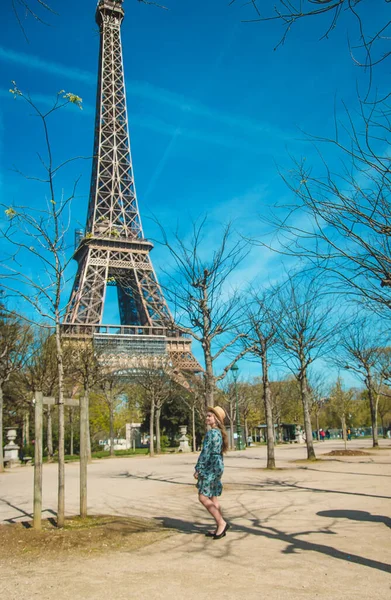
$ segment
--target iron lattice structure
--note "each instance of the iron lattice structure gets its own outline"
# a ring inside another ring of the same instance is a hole
[[[93,164],[90,194],[85,234],[78,235],[74,257],[79,264],[63,325],[63,333],[68,337],[80,338],[93,336],[98,345],[110,347],[112,352],[143,355],[157,355],[167,353],[171,356],[173,364],[180,370],[201,371],[200,366],[191,353],[191,341],[174,323],[152,265],[149,254],[154,245],[144,238],[138,206],[130,149],[121,37],[121,26],[124,16],[122,0],[99,0],[96,13],[96,20],[100,29],[100,49]],[[116,286],[121,326],[102,325],[104,303],[108,284]]]

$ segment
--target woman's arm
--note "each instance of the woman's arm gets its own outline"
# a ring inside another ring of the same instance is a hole
[[[210,450],[211,442],[211,430],[206,433],[203,443],[202,450],[195,467],[195,477],[198,478],[198,475],[205,475],[205,468],[209,459]]]

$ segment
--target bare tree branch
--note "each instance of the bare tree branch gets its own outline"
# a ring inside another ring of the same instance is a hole
[[[219,375],[214,372],[215,362],[231,349],[235,355],[235,346],[243,335],[238,329],[238,325],[244,318],[243,307],[239,291],[230,289],[229,278],[248,253],[248,243],[234,240],[231,224],[224,228],[218,245],[214,251],[210,251],[206,254],[203,247],[206,234],[206,217],[198,223],[194,223],[191,239],[183,239],[177,231],[174,235],[174,242],[170,241],[163,227],[155,220],[160,229],[163,246],[167,248],[174,262],[174,269],[165,271],[167,282],[164,287],[167,297],[175,311],[174,318],[175,322],[201,344],[204,358],[205,406],[213,405],[213,396],[216,383],[224,378],[235,361],[248,351],[237,353]]]

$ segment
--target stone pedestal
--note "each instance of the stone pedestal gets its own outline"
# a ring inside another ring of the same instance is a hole
[[[4,447],[4,461],[6,466],[11,467],[15,466],[20,464],[19,455],[19,446],[15,442],[17,435],[17,428],[13,427],[4,428],[7,432],[7,437],[8,443]]]
[[[180,427],[179,450],[177,451],[182,452],[191,452],[191,448],[189,447],[189,443],[186,433],[187,435],[187,426],[185,425]]]
[[[295,434],[295,439],[296,443],[303,444],[305,443],[304,435],[302,430],[301,427],[296,427]]]
[[[141,446],[141,423],[126,423],[126,449],[131,449],[135,450],[136,448]]]

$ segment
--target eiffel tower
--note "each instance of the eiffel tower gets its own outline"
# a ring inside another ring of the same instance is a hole
[[[190,338],[175,324],[154,271],[150,258],[153,244],[144,237],[137,201],[129,139],[121,37],[121,25],[124,17],[123,0],[99,0],[96,12],[96,20],[100,30],[100,49],[96,112],[93,167],[86,227],[86,232],[76,232],[76,249],[74,255],[78,268],[63,324],[63,334],[68,338],[93,338],[95,344],[131,356],[143,356],[168,355],[174,367],[179,370],[196,372],[202,369],[192,354]],[[119,307],[120,325],[102,325],[102,319],[107,286],[116,286]]]

